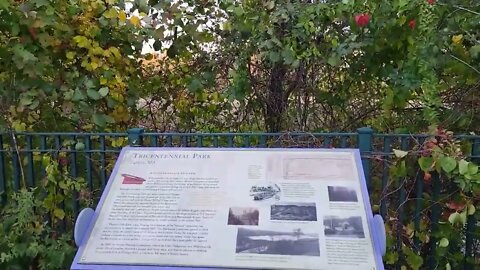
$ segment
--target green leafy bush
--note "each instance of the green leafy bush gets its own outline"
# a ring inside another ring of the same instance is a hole
[[[46,168],[46,175],[40,187],[28,189],[24,187],[19,191],[12,194],[7,204],[0,212],[0,258],[0,269],[5,270],[46,269],[67,269],[72,262],[75,251],[73,243],[71,230],[73,222],[73,210],[61,207],[66,200],[70,201],[74,192],[85,189],[84,180],[71,178],[66,167],[60,166],[58,160],[47,155],[43,157],[43,162]]]

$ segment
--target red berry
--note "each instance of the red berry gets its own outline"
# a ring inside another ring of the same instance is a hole
[[[355,20],[356,24],[360,27],[364,27],[368,25],[370,18],[369,14],[363,13],[364,14],[359,14],[355,16]]]
[[[65,157],[60,157],[59,160],[59,164],[62,166],[67,166],[68,164],[68,159]]]
[[[430,173],[429,172],[425,172],[424,175],[424,179],[426,182],[430,182],[431,181],[431,177],[432,177]]]
[[[408,26],[412,29],[414,29],[416,26],[416,21],[414,20],[410,20],[408,24]]]
[[[430,5],[434,5],[436,1],[437,0],[427,0],[427,1]]]

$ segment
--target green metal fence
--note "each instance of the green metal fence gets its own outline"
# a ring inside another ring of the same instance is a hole
[[[441,207],[437,202],[440,194],[440,179],[434,174],[432,180],[432,203],[428,207],[430,211],[425,211],[424,182],[420,174],[414,179],[409,179],[410,186],[406,186],[404,181],[395,181],[389,178],[389,166],[391,162],[393,149],[409,150],[416,144],[421,144],[429,136],[425,135],[397,134],[376,134],[371,128],[361,128],[353,133],[148,133],[139,128],[133,128],[124,133],[6,133],[0,134],[0,194],[2,204],[6,204],[9,192],[19,190],[24,182],[31,187],[37,186],[45,175],[42,163],[38,158],[40,155],[48,153],[57,158],[62,157],[68,165],[70,175],[74,177],[83,177],[86,181],[89,191],[93,196],[95,204],[107,182],[112,167],[122,145],[162,147],[227,147],[234,148],[285,147],[308,148],[360,148],[363,164],[374,210],[386,217],[394,210],[398,219],[396,224],[401,225],[413,221],[415,230],[420,230],[422,216],[427,215],[434,225],[440,219]],[[466,258],[478,257],[478,230],[477,221],[472,214],[468,219],[465,232],[465,242],[464,253]],[[471,144],[470,158],[475,162],[480,163],[480,136],[457,136],[461,140]],[[73,194],[71,205],[66,205],[76,216],[82,206],[78,203],[78,194]],[[402,237],[401,226],[396,226],[396,247],[401,251]],[[433,236],[428,253],[435,252],[436,241]],[[421,245],[419,239],[415,236],[413,245],[419,251]],[[436,261],[429,261],[430,268],[434,269]],[[74,223],[65,222],[67,229]],[[473,269],[473,264],[465,269]],[[437,228],[431,227],[432,233]]]

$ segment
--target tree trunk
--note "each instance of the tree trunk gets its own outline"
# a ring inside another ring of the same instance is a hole
[[[265,125],[268,132],[278,132],[282,130],[283,122],[283,116],[286,110],[287,105],[287,101],[285,97],[285,91],[283,88],[283,84],[285,79],[286,73],[286,67],[282,64],[274,64],[271,71],[270,77],[270,81],[267,89],[266,100],[265,121]]]

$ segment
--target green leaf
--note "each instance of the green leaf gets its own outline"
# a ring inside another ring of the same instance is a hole
[[[155,51],[160,51],[162,48],[162,44],[161,40],[157,40],[153,43],[153,47]]]
[[[282,52],[282,56],[283,58],[285,63],[289,65],[293,63],[295,59],[294,52],[289,48],[284,48]]]
[[[238,6],[237,6],[233,9],[233,13],[234,12],[236,16],[240,16],[243,15],[244,12],[242,7]]]
[[[408,152],[406,151],[395,149],[393,151],[395,156],[398,158],[402,158],[408,155]]]
[[[450,215],[448,219],[449,222],[453,225],[457,223],[459,219],[460,219],[459,214],[458,212],[455,212],[451,214]]]
[[[474,45],[476,46],[472,46],[469,51],[473,58],[478,58],[480,55],[480,45]]]
[[[91,89],[95,87],[95,84],[92,80],[88,79],[84,81],[84,84],[87,89]]]
[[[77,142],[75,145],[75,150],[77,151],[81,151],[85,149],[85,144],[81,142]]]
[[[68,189],[67,183],[64,181],[60,181],[58,184],[60,188],[64,190]]]
[[[443,156],[445,157],[441,157],[439,161],[442,168],[445,172],[449,173],[453,171],[455,169],[457,165],[457,161],[452,157],[451,157]]]
[[[462,213],[455,212],[450,215],[448,219],[449,222],[453,225],[459,224],[464,225],[466,224],[466,215],[467,211],[463,211]]]
[[[105,126],[107,121],[104,114],[95,113],[94,115],[93,113],[92,119],[95,124],[100,127],[104,127]]]
[[[31,2],[35,3],[36,7],[37,8],[41,8],[39,7],[45,6],[49,4],[49,1],[47,0],[35,0]]]
[[[37,108],[39,106],[40,102],[37,98],[36,100],[34,100],[29,106],[28,105],[29,109],[33,110]]]
[[[0,0],[0,9],[8,9],[10,5],[10,1],[6,0]]]
[[[89,97],[94,100],[98,100],[102,98],[102,97],[99,93],[98,91],[92,89],[88,89],[87,92],[88,97]]]
[[[403,250],[406,256],[406,261],[407,263],[412,269],[417,270],[423,265],[423,258],[412,251],[410,248],[404,247]]]
[[[265,6],[266,6],[267,10],[272,10],[275,6],[275,2],[273,1],[268,1]]]
[[[478,169],[479,169],[478,165],[475,164],[470,162],[468,165],[468,174],[473,175],[477,174],[478,173]]]
[[[104,87],[100,88],[98,92],[100,95],[100,96],[104,97],[108,95],[109,91],[109,88],[107,87]]]
[[[13,36],[17,36],[20,32],[20,29],[18,24],[16,23],[12,25],[12,28],[11,33]],[[1,6],[1,1],[3,0],[0,0],[0,8]]]
[[[399,258],[398,252],[387,252],[384,258],[386,264],[392,265],[396,263],[398,260],[398,256]]]
[[[72,101],[77,101],[84,100],[86,98],[82,90],[78,89],[77,88],[74,92],[72,99]]]
[[[420,167],[423,171],[429,171],[433,168],[432,167],[434,161],[432,157],[420,157],[418,160]]]
[[[58,218],[59,219],[63,219],[65,217],[65,213],[63,209],[57,208],[54,211],[54,216]]]
[[[449,240],[446,238],[442,238],[439,242],[439,246],[442,247],[447,247],[449,244]]]
[[[31,97],[22,97],[20,100],[19,105],[23,106],[27,106],[31,104],[32,104],[33,101]]]
[[[195,78],[193,78],[188,85],[188,90],[192,92],[196,92],[202,89],[203,87],[202,83],[199,79]]]
[[[473,215],[476,211],[476,209],[474,205],[473,204],[469,204],[467,207],[467,214],[469,215]]]
[[[340,61],[340,57],[338,55],[334,54],[328,58],[327,63],[332,66],[336,66],[338,65]]]
[[[459,173],[462,175],[466,174],[468,171],[468,165],[469,163],[463,159],[458,162],[459,168]]]

